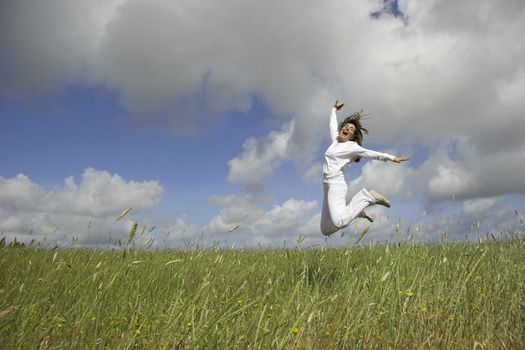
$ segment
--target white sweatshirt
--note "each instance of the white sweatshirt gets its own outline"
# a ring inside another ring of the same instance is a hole
[[[337,141],[338,131],[338,125],[337,121],[336,108],[334,107],[331,111],[329,126],[332,143],[328,148],[324,154],[323,175],[323,182],[328,183],[345,182],[343,170],[347,164],[355,162],[357,157],[361,157],[385,161],[389,160],[393,161],[395,156],[385,153],[378,152],[361,147],[356,142],[352,141],[343,142],[341,143]]]

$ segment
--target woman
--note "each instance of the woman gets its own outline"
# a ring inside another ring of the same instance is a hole
[[[336,111],[341,109],[344,105],[337,100],[331,111],[329,126],[332,143],[328,148],[324,155],[323,176],[324,194],[321,218],[321,232],[327,236],[347,226],[357,217],[363,217],[372,222],[374,220],[364,211],[367,206],[379,204],[390,208],[390,203],[384,196],[373,190],[361,189],[352,199],[350,203],[346,203],[347,186],[343,172],[345,166],[351,163],[360,161],[361,157],[399,163],[409,160],[410,157],[399,157],[366,149],[361,147],[363,140],[363,132],[368,133],[367,129],[363,128],[361,124],[361,113],[355,113],[343,121],[338,128]]]

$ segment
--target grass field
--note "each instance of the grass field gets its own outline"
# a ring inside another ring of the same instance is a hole
[[[516,240],[504,243],[379,246],[369,247],[320,249],[152,251],[130,250],[126,251],[72,250],[0,247],[0,340],[2,349],[98,349],[339,349],[350,348],[445,349],[491,349],[500,348],[525,349],[525,240]]]

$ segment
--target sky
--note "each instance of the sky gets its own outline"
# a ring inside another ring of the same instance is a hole
[[[28,243],[33,240],[45,245],[112,247],[127,240],[131,228],[138,223],[134,246],[158,248],[189,247],[214,247],[267,248],[354,245],[363,229],[369,228],[361,244],[409,241],[426,242],[498,239],[515,231],[522,232],[525,207],[525,42],[525,2],[519,0],[433,1],[254,1],[85,0],[2,1],[0,11],[0,238]],[[329,143],[328,120],[331,108],[337,99],[346,104],[338,114],[340,120],[358,109],[370,114],[364,122],[370,131],[363,142],[366,148],[412,158],[411,162],[400,164],[366,161],[351,165],[346,173],[350,197],[361,188],[374,188],[390,198],[393,208],[371,207],[374,224],[358,219],[348,227],[327,238],[319,230],[322,195],[322,158]],[[125,208],[132,208],[123,219],[115,220]]]

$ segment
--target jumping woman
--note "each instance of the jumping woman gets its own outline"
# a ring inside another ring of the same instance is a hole
[[[351,199],[350,203],[345,202],[348,189],[343,172],[345,166],[355,162],[359,162],[362,157],[366,158],[399,163],[409,160],[410,157],[398,157],[385,153],[369,150],[362,147],[363,139],[363,133],[369,133],[361,124],[361,113],[357,112],[347,118],[338,125],[336,112],[345,105],[337,100],[331,111],[329,124],[330,134],[332,142],[324,154],[323,177],[324,195],[320,227],[323,234],[328,236],[347,226],[357,217],[361,217],[373,222],[372,218],[364,211],[366,207],[377,204],[390,207],[388,199],[373,189],[362,189]]]

